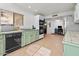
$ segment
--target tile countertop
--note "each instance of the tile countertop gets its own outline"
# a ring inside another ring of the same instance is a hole
[[[4,32],[0,32],[0,34],[5,34],[14,33],[26,31],[31,31],[32,30],[37,31],[39,30],[31,29],[22,29],[22,30],[10,31],[5,32],[7,31]]]
[[[64,40],[63,38],[63,43],[66,44],[76,45],[76,43],[79,47],[79,32],[75,32],[69,31],[65,34]]]

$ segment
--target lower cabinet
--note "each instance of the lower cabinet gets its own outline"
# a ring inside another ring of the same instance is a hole
[[[67,43],[69,44],[64,44],[64,56],[79,56],[79,45],[77,44],[71,43]]]
[[[5,51],[5,40],[4,42],[5,38],[5,35],[0,34],[0,56],[4,55]]]
[[[21,46],[23,47],[24,46],[35,41],[39,39],[39,31],[37,30],[29,30],[27,31],[28,30],[24,31],[23,30],[22,35]],[[1,56],[5,54],[5,34],[0,34],[0,56]]]
[[[39,38],[39,31],[36,31],[35,34],[35,40],[38,40]]]
[[[35,32],[37,31],[32,31],[30,34],[30,42],[34,42],[36,38],[35,37]]]
[[[29,36],[30,32],[26,31],[23,31],[22,34],[22,39],[21,44],[22,42],[21,46],[25,46],[25,45],[30,43],[30,34]]]
[[[35,41],[39,39],[39,32],[34,30],[31,30],[27,31],[23,31],[22,34],[22,42],[21,46],[24,46]]]
[[[25,36],[25,45],[29,44],[30,42],[30,34],[31,36],[30,32],[26,32],[24,38]]]

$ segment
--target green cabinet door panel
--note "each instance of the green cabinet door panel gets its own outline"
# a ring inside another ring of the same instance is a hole
[[[34,31],[32,32],[31,33],[31,42],[38,40],[39,36],[39,32],[38,31]]]
[[[21,46],[25,46],[25,38],[22,34]]]
[[[25,34],[25,41],[26,43],[25,42],[26,45],[30,43],[30,34],[31,33],[27,32]]]
[[[39,31],[36,31],[35,34],[35,40],[38,40],[39,38]]]
[[[31,35],[29,31],[25,31],[23,32],[22,33],[22,42],[21,46],[24,46],[30,43],[30,35]]]
[[[32,31],[31,33],[31,37],[30,35],[31,39],[30,38],[31,42],[35,41],[35,31]]]
[[[25,35],[26,37],[26,32],[22,32],[22,37],[21,46],[25,46],[26,44],[26,39]]]
[[[3,41],[0,40],[0,55],[3,55],[4,51],[2,50],[4,49],[3,46]]]
[[[64,44],[64,56],[79,56],[79,47],[74,46],[70,45]]]
[[[0,35],[0,55],[1,55],[5,54],[5,35]]]
[[[22,32],[22,46],[24,46],[35,41],[36,40],[37,40],[39,35],[37,31],[33,30],[28,30],[30,31],[26,31]]]

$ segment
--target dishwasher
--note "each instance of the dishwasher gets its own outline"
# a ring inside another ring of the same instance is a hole
[[[20,32],[16,33],[12,33],[8,34],[5,35],[6,40],[5,38],[6,42],[5,40],[6,44],[5,43],[6,48],[5,49],[6,53],[9,53],[14,51],[20,48],[21,48],[21,39],[22,33]]]

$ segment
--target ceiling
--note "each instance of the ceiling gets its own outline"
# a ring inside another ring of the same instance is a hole
[[[24,10],[28,12],[30,12],[34,14],[38,14],[47,15],[51,14],[56,13],[67,11],[73,10],[75,5],[75,3],[17,3],[18,7],[19,6]]]

